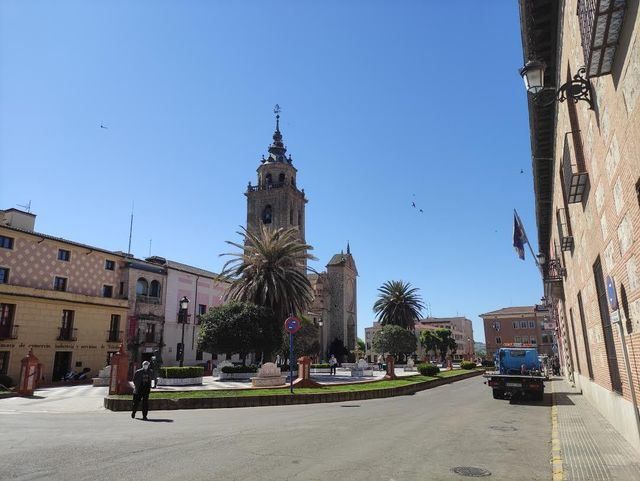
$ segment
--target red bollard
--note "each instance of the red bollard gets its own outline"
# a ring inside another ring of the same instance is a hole
[[[321,387],[320,384],[310,379],[310,372],[311,358],[308,356],[303,356],[298,359],[298,377],[293,383],[295,387],[305,387],[312,388]]]
[[[398,378],[395,374],[395,361],[393,356],[392,355],[388,355],[386,359],[386,374],[383,379],[392,380]]]
[[[18,392],[21,396],[32,396],[37,385],[39,372],[39,366],[40,364],[38,358],[33,353],[31,348],[27,356],[21,360],[21,371],[19,383]]]
[[[131,394],[133,390],[130,385],[128,379],[128,354],[121,343],[119,351],[112,356],[111,363],[111,369],[109,385],[109,395],[118,394]]]

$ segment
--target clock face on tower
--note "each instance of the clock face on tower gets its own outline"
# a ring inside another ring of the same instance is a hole
[[[354,313],[355,301],[355,283],[353,279],[349,279],[347,282],[346,301],[347,310]]]

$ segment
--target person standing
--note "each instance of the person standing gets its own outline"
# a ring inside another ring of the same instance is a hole
[[[330,370],[330,375],[336,375],[337,367],[338,362],[334,355],[332,354],[329,360]]]
[[[135,418],[139,403],[142,402],[142,408],[143,420],[147,420],[148,408],[148,400],[151,388],[152,388],[153,374],[151,370],[149,361],[144,361],[142,364],[142,368],[135,371],[133,378],[134,387],[133,400],[133,404],[131,418]]]
[[[379,370],[382,371],[383,369],[384,360],[382,354],[379,354],[377,357],[377,362]]]

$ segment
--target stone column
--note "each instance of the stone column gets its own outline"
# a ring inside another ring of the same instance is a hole
[[[21,360],[21,371],[18,389],[18,393],[22,396],[32,396],[37,384],[39,372],[39,360],[33,353],[33,349],[30,349],[28,355]]]
[[[386,358],[386,374],[383,379],[386,379],[391,380],[396,379],[395,370],[395,361],[392,355],[388,355]]]
[[[307,387],[312,388],[321,387],[320,384],[310,379],[310,372],[311,358],[308,356],[302,356],[297,360],[298,364],[298,378],[294,382],[294,387]]]
[[[128,379],[128,366],[129,364],[128,355],[122,343],[118,352],[112,356],[111,363],[111,369],[109,385],[109,395],[118,394],[131,394],[133,390],[130,385]]]

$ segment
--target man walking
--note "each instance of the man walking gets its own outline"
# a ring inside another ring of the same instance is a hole
[[[149,368],[151,364],[147,361],[142,362],[142,368],[135,371],[133,379],[134,386],[133,401],[133,406],[131,416],[131,418],[134,418],[140,401],[142,401],[142,406],[143,420],[147,420],[148,408],[148,400],[151,387],[152,387],[153,375]]]

